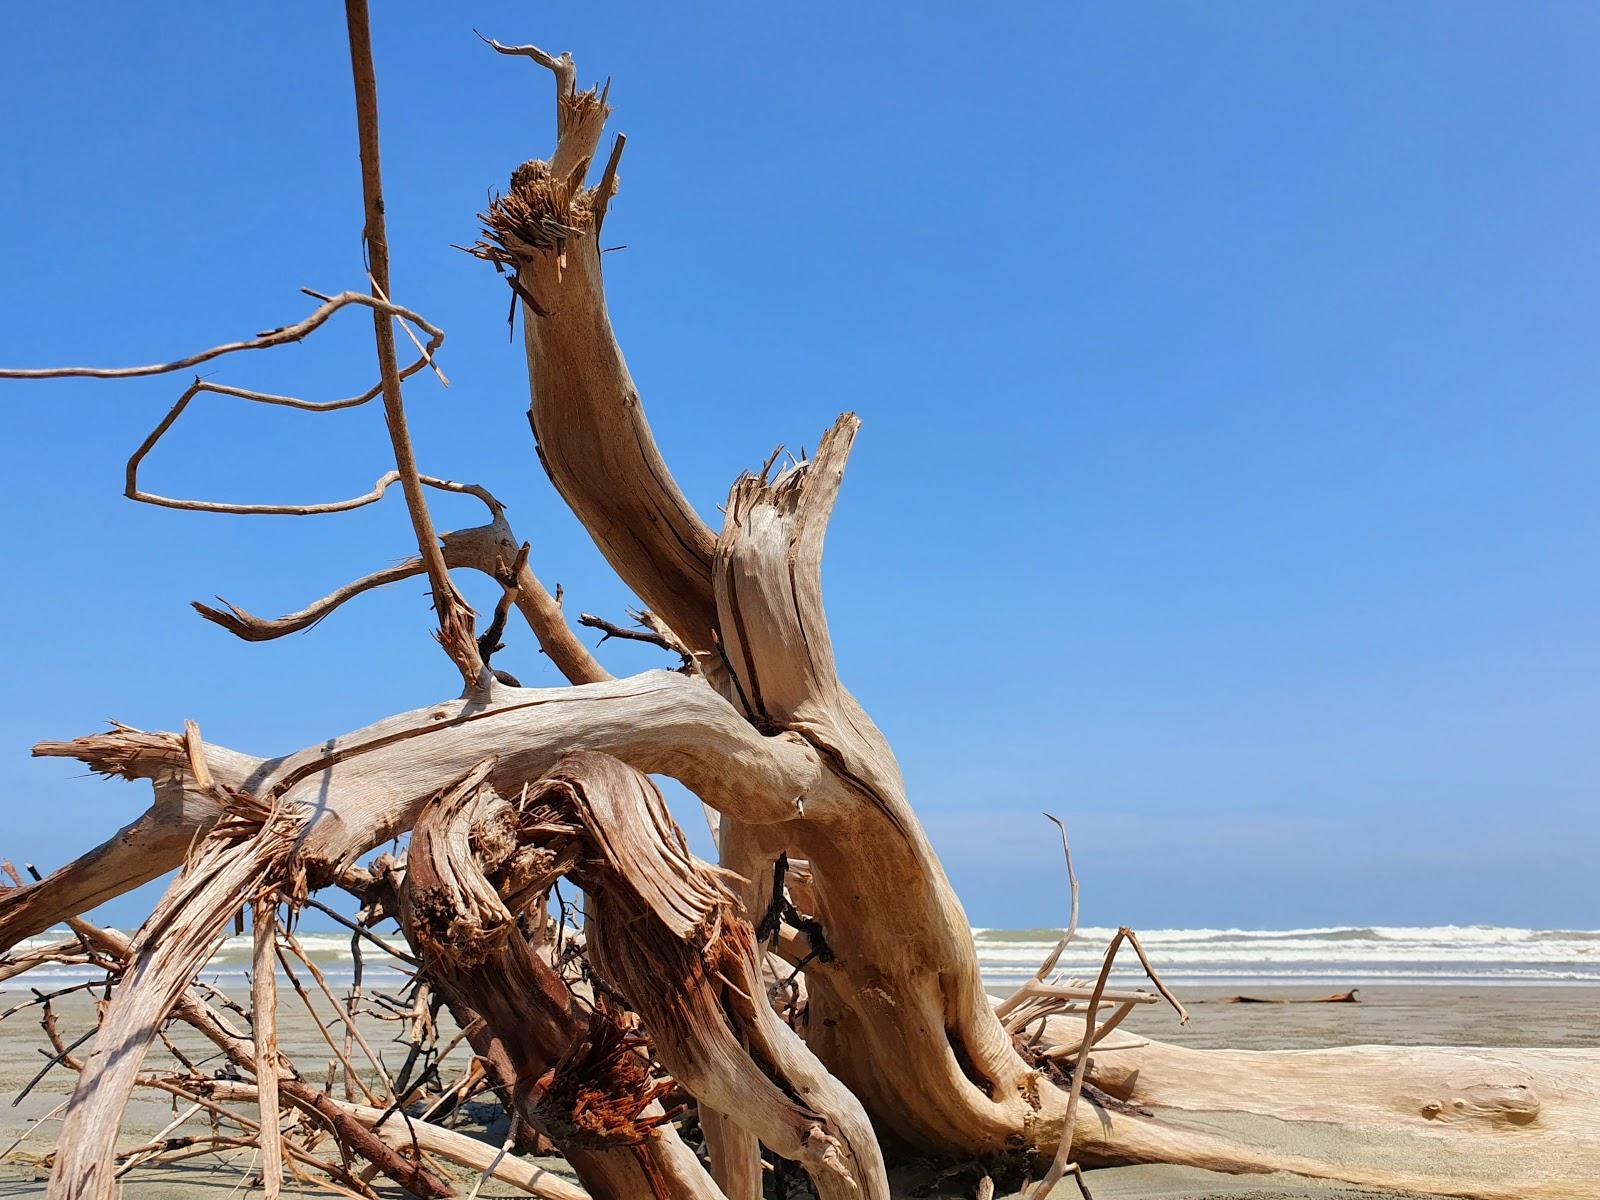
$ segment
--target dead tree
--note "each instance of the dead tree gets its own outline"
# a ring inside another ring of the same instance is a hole
[[[50,1193],[57,1200],[110,1197],[119,1117],[134,1087],[155,1085],[203,1104],[257,1103],[254,1138],[274,1141],[278,1096],[334,1138],[343,1166],[284,1133],[282,1169],[316,1168],[361,1188],[360,1158],[421,1195],[448,1191],[430,1158],[471,1165],[550,1196],[561,1188],[458,1144],[388,1078],[369,1104],[314,1089],[263,1040],[228,1034],[191,983],[240,906],[255,905],[263,953],[293,936],[270,925],[279,901],[304,906],[326,887],[360,892],[373,880],[355,865],[369,850],[416,829],[394,891],[420,977],[456,1003],[516,1117],[569,1155],[593,1195],[759,1196],[761,1146],[806,1168],[820,1196],[885,1197],[885,1151],[1048,1183],[1080,1165],[1170,1161],[1235,1172],[1289,1171],[1365,1184],[1476,1196],[1578,1196],[1600,1169],[1600,1078],[1594,1054],[1372,1050],[1242,1057],[1111,1038],[1130,1008],[1158,997],[1107,988],[1115,940],[1097,981],[1038,978],[998,1007],[984,988],[967,920],[911,804],[889,743],[839,678],[821,592],[823,541],[859,422],[845,413],[822,436],[813,455],[736,479],[719,529],[691,508],[658,450],[607,313],[600,244],[624,143],[619,134],[602,155],[607,91],[581,88],[571,56],[489,43],[553,78],[556,142],[548,157],[523,162],[485,213],[473,253],[503,274],[522,313],[534,449],[556,490],[642,605],[650,638],[682,655],[684,668],[613,679],[574,634],[488,490],[422,475],[405,425],[404,381],[437,365],[443,333],[391,297],[378,151],[377,96],[363,0],[347,0],[371,286],[327,297],[300,323],[150,367],[3,370],[4,378],[151,376],[302,338],[347,305],[372,312],[380,380],[358,397],[314,402],[197,380],[129,460],[127,495],[177,509],[314,516],[372,502],[398,482],[416,533],[417,558],[358,579],[281,619],[197,605],[201,615],[243,639],[268,642],[396,579],[427,575],[443,647],[464,683],[461,694],[270,760],[207,743],[200,735],[113,730],[34,749],[154,786],[154,805],[109,840],[41,881],[0,895],[0,945],[7,947],[154,877],[182,868],[133,942],[104,952],[118,985],[86,1056],[59,1055],[81,1073],[60,1139]],[[395,466],[364,496],[313,506],[232,505],[151,495],[138,485],[139,462],[200,392],[315,411],[382,400]],[[559,976],[537,934],[548,886],[569,874],[589,895],[586,958],[602,995],[580,998]],[[1202,1109],[1345,1126],[1353,1147],[1334,1163],[1207,1131],[1184,1116]],[[149,1051],[170,1019],[195,1023],[258,1081],[252,1087],[145,1069]],[[644,772],[677,778],[719,816],[720,871],[692,859]],[[524,689],[489,664],[513,608],[573,686]],[[660,1102],[669,1079],[696,1099],[712,1160],[708,1174],[685,1148]],[[486,525],[436,536],[425,489],[475,494],[490,510]],[[470,568],[493,577],[504,596],[483,637],[449,573]],[[784,958],[806,1005],[791,1027],[767,993],[769,954]],[[418,354],[399,364],[396,327]]]

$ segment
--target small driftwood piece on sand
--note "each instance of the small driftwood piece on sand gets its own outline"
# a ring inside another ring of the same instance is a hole
[[[1299,998],[1271,998],[1237,995],[1217,998],[1214,1003],[1241,1004],[1316,1004],[1359,1003],[1358,994],[1359,988],[1321,997]]]
[[[120,1176],[182,1154],[251,1147],[267,1191],[319,1181],[367,1198],[379,1174],[415,1196],[471,1195],[490,1177],[550,1199],[757,1200],[768,1172],[803,1170],[824,1200],[883,1200],[887,1166],[913,1156],[964,1172],[986,1191],[1046,1186],[1099,1164],[1174,1163],[1236,1173],[1287,1172],[1374,1187],[1501,1200],[1588,1197],[1600,1172],[1600,1053],[1369,1047],[1285,1054],[1200,1051],[1112,1035],[1137,1006],[1165,1002],[1183,1014],[1130,929],[1118,930],[1095,980],[1061,979],[1055,965],[1077,928],[1077,878],[1067,860],[1073,914],[1065,938],[1032,979],[997,1005],[985,992],[968,920],[920,823],[888,740],[842,681],[822,598],[822,547],[861,422],[848,412],[781,468],[776,454],[734,481],[716,527],[690,504],[659,448],[608,314],[601,234],[620,186],[621,135],[603,147],[609,89],[580,87],[577,63],[531,45],[488,44],[553,104],[554,146],[513,169],[469,252],[494,267],[522,324],[534,461],[638,604],[639,630],[584,616],[582,625],[670,650],[680,667],[614,679],[537,577],[497,498],[484,487],[425,474],[406,421],[409,390],[442,374],[443,333],[411,306],[387,252],[376,80],[365,0],[345,0],[363,197],[364,258],[354,291],[312,295],[319,307],[296,323],[152,365],[0,370],[0,379],[145,377],[227,365],[309,336],[346,307],[372,316],[377,382],[337,401],[274,395],[208,378],[188,388],[128,461],[125,495],[173,510],[315,518],[374,503],[398,483],[415,556],[357,578],[276,619],[221,601],[195,608],[225,632],[255,643],[286,637],[388,583],[425,576],[449,681],[436,702],[264,759],[182,733],[111,729],[34,748],[152,788],[151,807],[80,857],[0,896],[0,979],[49,961],[105,970],[112,997],[76,1039],[61,1032],[51,995],[37,999],[50,1069],[78,1073],[51,1171],[50,1200],[112,1200]],[[148,490],[139,469],[200,395],[314,413],[381,402],[391,458],[369,491],[340,502],[259,505],[175,498]],[[308,905],[336,915],[359,945],[393,947],[409,978],[399,994],[362,984],[340,998],[297,942],[293,920]],[[253,1010],[197,980],[241,909],[255,912]],[[178,1128],[118,1151],[122,1114],[137,1089],[157,1089],[216,1127],[196,1140]],[[676,778],[714,814],[719,865],[690,856],[649,775]],[[173,876],[155,911],[131,939],[88,924],[81,913],[163,875]],[[313,1061],[290,1061],[270,1015],[273,960],[321,1039]],[[522,687],[496,656],[515,612],[568,686]],[[513,1120],[505,1142],[490,1146],[446,1126],[452,1110],[492,1096]],[[437,493],[473,495],[488,508],[487,523],[439,534],[428,505]],[[218,1047],[232,1078],[208,1076],[167,1034],[180,1021]],[[501,591],[485,630],[451,579],[456,570],[486,574]],[[523,1162],[525,1147],[554,1148],[577,1169],[583,1189]],[[1112,959],[1124,944],[1135,952],[1154,990],[1111,986]],[[404,1028],[400,1070],[362,1034],[362,1019]],[[1337,1136],[1337,1154],[1284,1151],[1297,1125]],[[542,135],[507,116],[508,158],[522,158]],[[582,930],[559,889],[564,878],[583,890]],[[441,1045],[433,1018],[449,1007],[462,1033]],[[23,949],[20,943],[64,922],[72,935]],[[409,857],[369,854],[410,834]],[[704,1136],[709,1166],[689,1150],[692,1125]],[[940,705],[967,704],[954,675]]]

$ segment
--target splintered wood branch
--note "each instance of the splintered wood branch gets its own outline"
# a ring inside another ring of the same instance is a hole
[[[432,589],[440,642],[460,672],[467,690],[472,691],[485,685],[483,662],[472,634],[473,612],[451,583],[426,502],[406,422],[391,318],[374,310],[374,328],[385,415],[396,464],[421,557]],[[377,95],[366,0],[346,0],[345,6],[356,106],[365,216],[364,239],[374,295],[387,302],[391,289],[380,163]]]
[[[614,1013],[598,1002],[586,1016],[569,990],[518,929],[519,895],[542,895],[550,879],[570,868],[579,844],[574,836],[523,845],[519,826],[529,810],[503,801],[487,782],[498,764],[490,757],[426,805],[414,829],[403,891],[402,917],[410,939],[458,1012],[468,1008],[482,1019],[486,1030],[473,1043],[501,1080],[513,1112],[552,1140],[597,1200],[622,1200],[662,1194],[675,1200],[720,1200],[720,1194],[666,1118],[658,1100],[672,1085],[652,1078],[647,1063],[632,1048]]]
[[[625,584],[695,653],[714,653],[716,618],[710,585],[714,535],[687,501],[658,450],[608,316],[602,276],[599,225],[616,187],[616,146],[597,189],[583,187],[583,173],[593,160],[609,109],[603,93],[578,91],[571,56],[555,57],[535,48],[495,46],[503,53],[523,54],[548,67],[557,75],[557,143],[548,161],[528,161],[514,171],[509,189],[483,214],[484,235],[472,252],[508,271],[523,305],[525,346],[532,396],[529,417],[541,462],[553,483]]]
[[[838,679],[822,598],[821,561],[826,529],[859,421],[846,413],[827,431],[810,460],[803,458],[769,480],[750,473],[733,484],[716,550],[714,589],[729,674],[756,727],[797,734],[816,749],[826,770],[804,799],[804,812],[767,847],[810,860],[813,916],[833,952],[833,960],[806,965],[808,1042],[828,1068],[860,1097],[877,1122],[907,1143],[929,1150],[960,1143],[976,1154],[1002,1154],[1018,1129],[1040,1130],[1061,1117],[1064,1095],[1042,1088],[996,1018],[981,979],[968,921],[906,797],[903,779],[886,739]],[[722,836],[765,837],[764,831],[734,831],[724,819]]]
[[[823,541],[859,421],[849,413],[841,415],[823,436],[814,459],[789,467],[770,483],[755,474],[745,474],[732,487],[726,507],[724,530],[716,550],[715,592],[724,651],[756,723],[782,727],[839,726],[840,688],[822,600],[820,576]]]
[[[638,1011],[663,1063],[690,1094],[755,1135],[775,1152],[805,1167],[821,1200],[888,1200],[887,1180],[876,1137],[858,1100],[824,1068],[768,1003],[757,942],[743,908],[714,869],[692,857],[652,781],[610,756],[578,753],[563,760],[527,795],[527,810],[551,809],[584,831],[584,848],[571,872],[587,896],[587,946],[595,970]]]
[[[147,733],[119,725],[109,732],[64,742],[44,742],[33,747],[35,756],[75,758],[93,771],[109,777],[151,781],[155,800],[150,809],[95,848],[36,883],[0,894],[0,950],[8,949],[23,940],[178,867],[196,832],[214,824],[221,810],[209,791],[195,783],[182,737],[169,733]],[[203,750],[212,780],[230,791],[247,789],[266,760],[209,744]]]

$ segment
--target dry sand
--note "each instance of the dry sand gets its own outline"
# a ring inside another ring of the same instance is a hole
[[[1145,1009],[1129,1020],[1127,1028],[1178,1043],[1202,1047],[1307,1048],[1367,1043],[1526,1046],[1600,1046],[1600,987],[1434,987],[1363,987],[1360,1005],[1239,1005],[1214,1002],[1221,992],[1186,993],[1195,1018],[1182,1029],[1164,1011]],[[73,1079],[65,1069],[54,1070],[19,1106],[9,1102],[46,1061],[39,1051],[43,1041],[31,1010],[0,1023],[0,1151],[27,1133],[21,1145],[0,1160],[0,1199],[41,1196],[45,1186],[35,1164],[53,1143],[57,1124],[44,1118],[65,1099]],[[1371,1193],[1272,1176],[1244,1180],[1188,1169],[1137,1167],[1091,1172],[1090,1183],[1097,1200],[1130,1200],[1135,1197],[1258,1200],[1295,1197],[1355,1198]],[[175,1200],[190,1196],[220,1200],[232,1193],[246,1195],[240,1185],[247,1156],[230,1165],[205,1157],[178,1168],[134,1170],[124,1179],[123,1194],[130,1200]],[[133,1146],[166,1125],[173,1115],[171,1104],[154,1093],[141,1093],[129,1111],[121,1144]],[[328,1056],[310,1022],[286,1006],[279,1026],[286,1050],[305,1063],[321,1062]],[[86,1028],[90,1010],[79,995],[60,1002],[62,1032],[70,1039]],[[974,1193],[971,1180],[920,1193],[931,1197],[968,1198]],[[897,1179],[897,1191],[908,1197],[922,1180],[910,1175]],[[519,1195],[503,1185],[489,1183],[482,1196]],[[1316,990],[1272,989],[1274,998],[1316,994]],[[12,991],[0,995],[0,1007],[7,1007],[26,994]],[[1077,1189],[1066,1183],[1054,1195],[1077,1196]]]

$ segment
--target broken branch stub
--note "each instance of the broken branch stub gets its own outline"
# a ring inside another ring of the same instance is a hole
[[[515,169],[508,189],[481,217],[485,231],[472,252],[504,269],[523,304],[525,345],[531,392],[529,418],[541,462],[550,479],[618,575],[691,651],[710,654],[716,647],[716,614],[710,588],[715,535],[686,500],[657,447],[610,321],[605,298],[598,230],[616,181],[614,159],[596,189],[584,186],[609,110],[602,93],[576,89],[576,68],[569,56],[554,57],[532,47],[496,48],[530,57],[557,73],[557,144],[548,161],[532,160]]]

